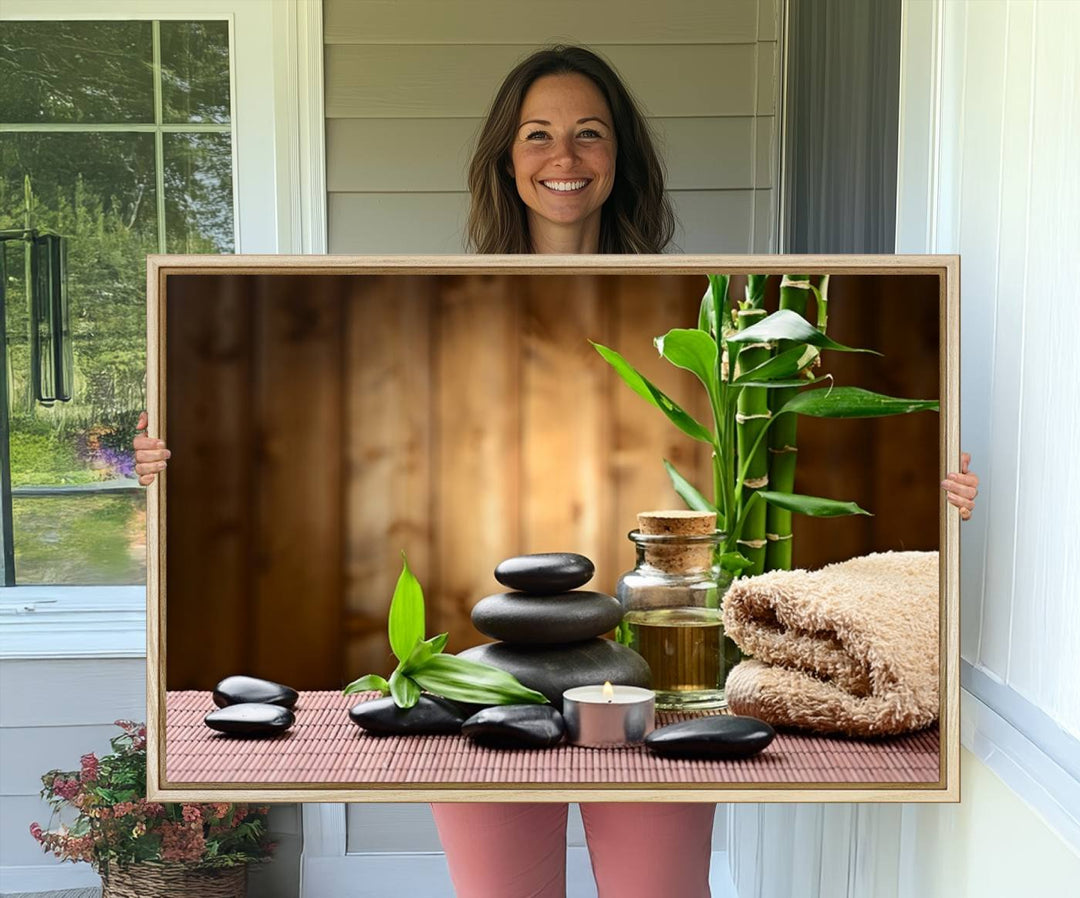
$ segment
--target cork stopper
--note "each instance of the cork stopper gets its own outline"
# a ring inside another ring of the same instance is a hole
[[[678,537],[710,536],[716,531],[716,513],[687,510],[661,510],[643,512],[637,515],[640,534],[647,535]],[[670,573],[686,572],[707,567],[711,561],[714,545],[709,542],[685,542],[675,540],[644,545],[645,561],[652,566]]]

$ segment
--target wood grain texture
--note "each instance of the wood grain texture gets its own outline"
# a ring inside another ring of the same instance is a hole
[[[170,644],[182,649],[168,654],[168,684],[213,684],[234,670],[219,665],[232,663],[242,669],[252,662],[245,637],[252,618],[254,597],[246,553],[256,535],[250,509],[254,425],[251,406],[253,301],[251,280],[232,276],[201,278],[180,275],[169,279],[166,312],[169,337],[166,361],[169,374],[166,409],[170,427],[166,443],[174,455],[159,482],[170,495],[214,497],[212,501],[175,502],[167,507],[170,558],[166,582],[168,599],[167,636]]]
[[[522,537],[521,524],[522,481],[521,476],[521,282],[506,276],[442,279],[437,305],[436,341],[432,358],[433,398],[432,424],[439,436],[435,465],[438,489],[433,498],[434,543],[432,568],[425,582],[438,585],[439,598],[429,614],[429,633],[449,632],[448,651],[457,652],[484,641],[471,625],[471,607],[484,596],[499,589],[492,572],[501,559],[519,554]]]
[[[343,455],[332,439],[340,430],[343,402],[343,299],[345,284],[341,279],[292,277],[256,278],[254,331],[252,456],[256,474],[251,501],[256,530],[249,552],[254,600],[248,632],[252,641],[251,674],[274,671],[272,678],[302,690],[307,683],[334,682],[341,677],[342,568],[343,508],[341,490]]]
[[[611,523],[606,504],[600,500],[606,486],[607,448],[610,444],[609,384],[604,366],[587,339],[605,341],[610,318],[607,313],[602,278],[558,277],[531,280],[523,298],[521,329],[520,414],[520,550],[526,553],[572,550],[590,557],[598,567],[593,587],[604,591],[614,573],[608,538]]]
[[[347,279],[345,309],[344,414],[339,431],[344,461],[343,482],[345,542],[343,603],[346,615],[346,654],[342,675],[346,682],[370,671],[388,672],[396,664],[388,648],[386,625],[389,606],[402,565],[401,553],[406,551],[411,568],[430,586],[434,524],[431,517],[436,433],[432,430],[433,388],[431,375],[433,314],[437,283],[429,277],[383,277]]]

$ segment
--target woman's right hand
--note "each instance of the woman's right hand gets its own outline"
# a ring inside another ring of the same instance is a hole
[[[136,436],[133,441],[133,446],[135,450],[135,472],[138,476],[139,484],[146,486],[153,482],[157,473],[165,468],[171,453],[165,446],[164,441],[150,437],[144,433]],[[137,431],[145,431],[148,424],[148,415],[144,410],[140,415],[136,427]]]

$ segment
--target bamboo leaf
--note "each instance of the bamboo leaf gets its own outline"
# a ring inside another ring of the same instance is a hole
[[[690,509],[700,511],[717,512],[717,507],[710,502],[691,484],[682,476],[668,460],[664,458],[663,463],[676,492],[686,503]]]
[[[910,413],[920,411],[938,411],[939,403],[935,400],[906,399],[886,396],[856,387],[832,387],[800,392],[787,402],[778,413],[792,412],[813,417],[828,418],[844,418],[875,417]]]
[[[404,709],[411,708],[417,703],[420,693],[420,686],[400,669],[392,673],[389,683],[390,693],[396,705]]]
[[[790,511],[817,517],[826,517],[859,514],[871,516],[871,513],[859,507],[856,503],[848,501],[842,501],[796,494],[758,490],[755,494],[769,503]]]
[[[424,664],[430,657],[441,652],[448,638],[448,633],[444,633],[425,641],[418,641],[406,659],[400,665],[403,673],[410,674],[412,670]]]
[[[375,690],[380,691],[384,696],[390,693],[390,687],[388,681],[384,678],[376,674],[370,674],[353,681],[343,689],[343,694],[351,694]]]
[[[728,275],[707,275],[710,285],[709,293],[712,307],[711,316],[713,323],[712,337],[719,344],[728,307],[728,302],[727,298],[730,278]]]
[[[721,569],[727,571],[736,573],[750,567],[753,563],[738,552],[727,552],[721,554],[719,561]]]
[[[423,665],[412,671],[411,676],[422,688],[450,699],[472,703],[481,704],[546,703],[548,699],[540,693],[525,687],[513,675],[492,666],[447,654],[437,654],[428,659]]]
[[[424,642],[432,646],[432,654],[437,654],[443,652],[448,640],[448,633],[442,633]]]
[[[811,325],[804,317],[789,309],[780,309],[756,324],[728,337],[728,341],[740,343],[775,342],[782,340],[793,340],[824,349],[852,352],[863,352],[880,355],[874,350],[849,347],[834,341]]]
[[[712,399],[716,401],[716,390],[715,375],[717,364],[717,344],[708,334],[696,329],[672,329],[665,335],[655,338],[654,343],[660,354],[675,366],[691,372],[702,382]]]
[[[802,378],[783,380],[747,381],[732,385],[738,387],[758,387],[768,389],[773,389],[799,387],[810,385],[832,379],[832,375],[826,374],[809,380]]]
[[[686,412],[638,372],[617,352],[594,342],[590,341],[603,358],[610,364],[629,387],[640,396],[658,408],[682,431],[693,438],[712,445],[714,441],[711,432]]]
[[[403,551],[403,568],[396,585],[389,611],[388,630],[391,649],[399,661],[404,661],[409,655],[418,641],[423,639],[425,622],[424,600],[421,586],[409,568]]]
[[[819,353],[815,347],[797,346],[769,358],[764,362],[736,377],[732,384],[736,386],[747,384],[762,385],[762,381],[791,379],[808,366]],[[805,379],[798,383],[806,383]]]

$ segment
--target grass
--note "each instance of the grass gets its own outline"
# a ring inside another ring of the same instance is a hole
[[[14,498],[13,503],[13,522],[16,576],[19,584],[112,585],[132,585],[145,583],[145,491],[139,490],[127,495],[88,495],[33,498]]]

